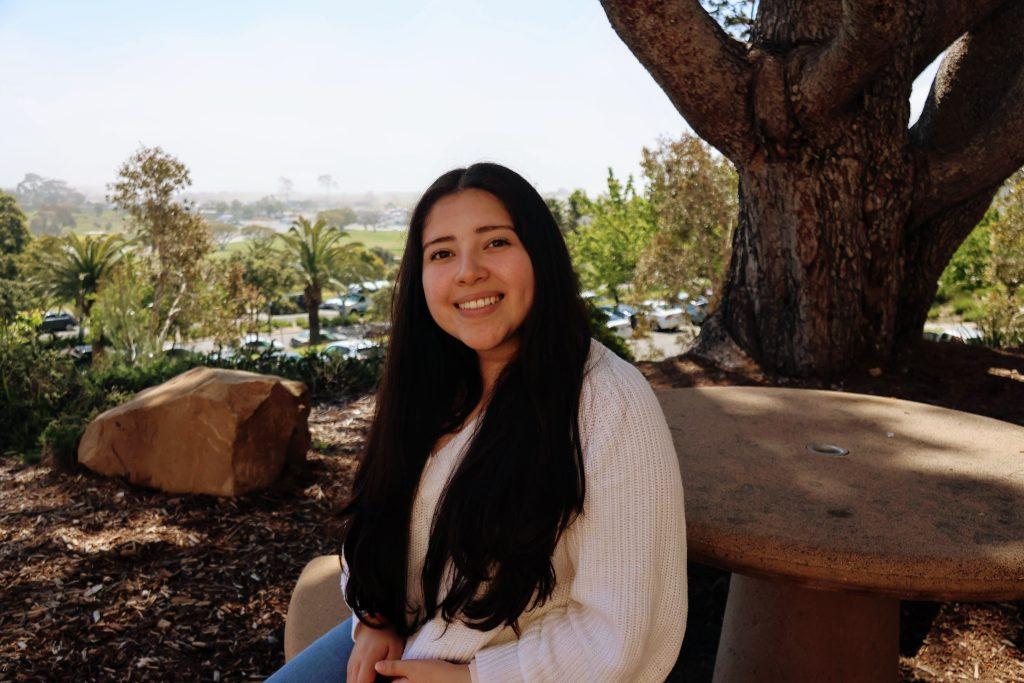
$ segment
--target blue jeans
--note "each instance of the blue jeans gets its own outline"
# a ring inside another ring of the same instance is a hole
[[[353,624],[350,617],[320,637],[267,679],[265,683],[345,683],[347,675],[347,664],[355,643],[351,637]]]

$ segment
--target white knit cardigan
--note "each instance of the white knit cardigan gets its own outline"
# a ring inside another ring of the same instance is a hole
[[[586,480],[585,512],[570,525],[557,543],[553,557],[557,585],[547,602],[520,616],[521,638],[509,626],[481,632],[456,621],[447,627],[439,615],[425,624],[407,640],[402,659],[437,659],[470,664],[473,683],[605,681],[663,682],[677,659],[685,630],[687,611],[686,547],[683,492],[677,454],[660,404],[641,372],[592,339],[579,409],[580,433]],[[427,549],[431,520],[441,492],[461,458],[479,420],[479,415],[429,459],[420,481],[412,512],[407,583],[409,603],[421,610],[420,577]],[[353,622],[353,637],[367,627]],[[343,562],[342,592],[348,578]],[[441,586],[450,585],[450,574],[446,573]]]

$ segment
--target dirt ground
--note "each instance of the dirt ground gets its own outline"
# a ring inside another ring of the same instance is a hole
[[[316,406],[310,418],[313,443],[306,472],[288,474],[273,489],[229,500],[208,496],[171,496],[82,471],[67,473],[42,465],[23,466],[9,459],[0,464],[0,681],[141,680],[237,681],[264,678],[282,665],[284,620],[291,589],[304,564],[318,555],[338,553],[338,510],[348,493],[357,453],[365,436],[373,397]],[[1024,424],[1024,355],[975,347],[928,343],[889,367],[864,369],[823,384],[768,378],[752,366],[726,373],[685,357],[640,366],[653,384],[692,386],[745,383],[822,387],[905,398],[965,410]],[[900,678],[905,681],[1024,681],[1024,603],[906,603],[902,604]],[[709,681],[728,587],[728,573],[691,564],[689,617],[683,651],[671,681]]]

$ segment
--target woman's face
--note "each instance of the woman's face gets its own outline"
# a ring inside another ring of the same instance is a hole
[[[534,279],[532,263],[525,248],[513,228],[513,221],[501,201],[487,191],[467,189],[436,201],[426,218],[421,241],[423,252],[422,282],[428,307],[435,322],[446,332],[483,355],[510,357],[518,342],[517,334],[533,303]]]

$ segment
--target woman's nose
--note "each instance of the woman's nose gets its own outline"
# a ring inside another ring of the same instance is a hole
[[[458,280],[460,284],[473,284],[486,276],[486,270],[479,258],[476,254],[469,253],[463,254],[460,258],[458,274]]]

